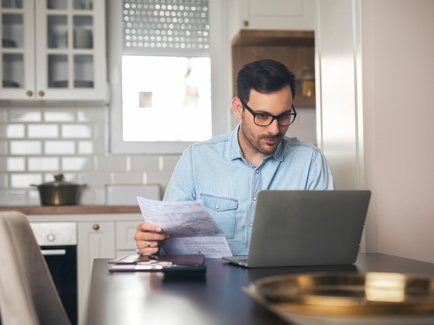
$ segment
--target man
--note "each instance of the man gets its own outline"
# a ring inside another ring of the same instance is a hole
[[[320,190],[333,189],[333,180],[328,164],[319,149],[312,145],[301,142],[295,138],[286,138],[285,134],[297,115],[293,102],[295,90],[294,75],[281,63],[270,60],[262,60],[247,64],[239,72],[237,79],[237,96],[232,101],[232,109],[239,122],[238,126],[231,132],[191,146],[184,151],[175,168],[163,199],[168,201],[191,200],[201,200],[211,215],[222,229],[234,255],[247,255],[257,196],[259,190],[278,189]],[[137,226],[135,240],[142,255],[157,254],[161,242],[169,237],[160,227],[147,223],[143,223]]]

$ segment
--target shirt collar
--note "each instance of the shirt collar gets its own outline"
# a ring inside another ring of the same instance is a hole
[[[240,126],[238,124],[231,133],[230,140],[230,159],[233,160],[237,159],[241,159],[243,158],[242,156],[241,149],[239,145],[238,138],[238,131]]]
[[[233,160],[237,159],[241,159],[243,158],[241,149],[239,145],[238,136],[238,132],[240,125],[236,125],[238,126],[231,132],[230,141],[230,159]],[[264,159],[268,159],[272,157],[277,160],[279,161],[283,161],[284,160],[285,146],[283,142],[285,141],[285,137],[278,145],[275,152],[270,156],[269,156]]]

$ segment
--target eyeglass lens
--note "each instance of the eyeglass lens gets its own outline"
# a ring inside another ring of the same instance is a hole
[[[292,123],[294,119],[294,115],[290,114],[283,114],[276,117],[266,114],[262,114],[258,113],[260,114],[255,114],[254,119],[254,121],[257,125],[262,126],[266,126],[270,125],[273,121],[275,118],[277,121],[279,126],[288,126]]]

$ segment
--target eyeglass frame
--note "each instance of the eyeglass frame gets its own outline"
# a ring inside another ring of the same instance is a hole
[[[280,114],[276,116],[269,113],[265,112],[260,113],[256,112],[250,107],[240,98],[239,99],[244,108],[246,108],[253,116],[253,120],[255,124],[256,125],[262,127],[266,127],[272,124],[274,120],[277,120],[278,126],[283,127],[290,126],[295,120],[297,116],[297,113],[295,108],[293,104],[292,104],[291,108],[292,108],[290,112],[288,114],[287,112]],[[261,125],[256,123],[256,116],[258,115],[267,115],[271,117],[273,117],[272,118],[269,124],[265,125]],[[293,116],[293,120],[287,125],[281,125],[279,122],[279,118],[284,115],[291,115]]]

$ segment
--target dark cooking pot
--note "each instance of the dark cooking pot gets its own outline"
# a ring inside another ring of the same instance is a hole
[[[64,181],[64,174],[58,174],[54,175],[55,181],[45,183],[38,185],[31,184],[31,186],[38,188],[40,197],[41,205],[46,206],[74,205],[78,204],[80,192],[81,187],[86,186],[85,184],[81,185],[72,183],[70,182]]]

